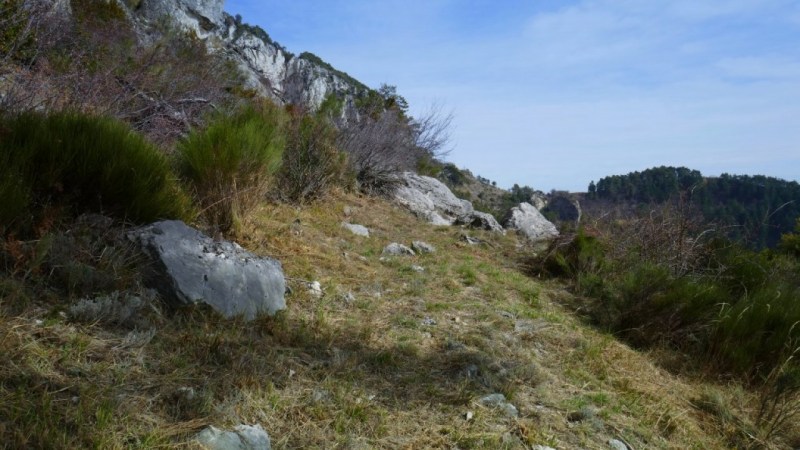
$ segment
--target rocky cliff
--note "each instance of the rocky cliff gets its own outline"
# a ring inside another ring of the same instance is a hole
[[[355,115],[355,100],[367,94],[369,88],[346,74],[331,67],[312,54],[304,53],[299,56],[294,56],[272,40],[261,28],[242,23],[241,16],[234,17],[224,12],[224,0],[142,0],[138,2],[126,2],[136,22],[141,25],[145,40],[149,29],[153,29],[152,25],[164,20],[183,30],[192,32],[205,41],[211,50],[222,52],[236,64],[245,78],[245,86],[281,103],[301,104],[313,109],[317,108],[328,95],[334,93],[344,100],[344,114]]]

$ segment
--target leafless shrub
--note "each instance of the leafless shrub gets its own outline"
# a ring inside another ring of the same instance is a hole
[[[347,187],[352,184],[352,178],[349,174],[346,155],[335,147],[337,131],[326,117],[318,115],[311,115],[299,108],[291,112],[291,119],[287,128],[287,145],[283,155],[282,164],[274,190],[274,195],[282,201],[293,202],[303,202],[319,198],[335,186]]]
[[[0,112],[5,112],[26,109],[35,109],[43,99],[41,87],[47,84],[33,69],[39,60],[40,55],[51,43],[53,37],[60,34],[62,28],[63,16],[59,14],[53,2],[45,0],[4,0],[0,5]]]
[[[338,146],[349,154],[360,189],[370,193],[385,193],[391,191],[395,182],[395,174],[400,171],[413,169],[420,152],[416,147],[411,131],[397,110],[386,110],[376,118],[368,117],[345,126],[341,131],[337,142]]]
[[[157,29],[150,30],[156,37],[146,45],[139,42],[133,25],[124,13],[108,14],[102,21],[90,8],[98,8],[93,2],[82,2],[89,12],[73,11],[72,16],[54,13],[46,9],[31,21],[30,28],[36,31],[36,56],[29,65],[11,64],[6,57],[1,60],[5,69],[0,73],[1,107],[8,111],[67,109],[113,116],[125,121],[157,143],[168,143],[183,135],[192,127],[199,125],[207,111],[224,105],[233,98],[226,90],[240,82],[237,70],[220,56],[209,54],[204,43],[195,37],[174,29],[164,22],[154,25]],[[121,8],[114,1],[108,8]],[[35,4],[56,4],[44,0]]]
[[[451,133],[453,118],[453,114],[445,111],[440,104],[433,104],[430,109],[419,117],[412,119],[411,124],[415,140],[415,145],[426,152],[431,157],[437,159],[442,159],[450,153],[451,149],[449,146],[451,138]]]
[[[42,0],[4,0],[0,5],[0,67],[4,66],[14,60],[22,62],[28,62],[35,59],[35,44],[37,32],[41,30],[47,15],[48,3]]]
[[[643,214],[615,213],[611,212],[595,220],[590,228],[600,233],[607,233],[615,239],[605,239],[615,243],[608,248],[608,257],[613,260],[622,260],[628,255],[636,255],[638,262],[650,263],[669,268],[671,276],[680,277],[701,269],[706,260],[707,242],[716,235],[716,226],[703,221],[702,215],[679,198],[673,202],[662,205]]]
[[[347,152],[361,190],[375,194],[386,194],[392,192],[396,186],[398,172],[416,169],[419,162],[425,158],[443,157],[447,152],[452,115],[444,114],[440,108],[435,107],[419,119],[409,118],[399,110],[391,108],[377,114],[368,114],[358,121],[354,121],[343,126],[337,144],[343,150]]]

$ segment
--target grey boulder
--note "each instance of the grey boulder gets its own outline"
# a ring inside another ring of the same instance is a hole
[[[527,238],[532,241],[538,241],[550,239],[557,237],[559,233],[555,225],[549,221],[534,207],[528,203],[523,202],[511,210],[506,221],[506,228],[516,230]]]
[[[356,235],[365,237],[369,237],[369,229],[362,225],[349,223],[347,222],[343,222],[342,227],[348,230],[352,233]]]
[[[224,431],[212,426],[207,427],[194,438],[200,445],[209,450],[271,450],[271,443],[269,435],[259,424],[253,426],[249,425],[239,425],[234,428],[234,431]]]
[[[420,175],[410,172],[404,172],[398,176],[399,185],[394,194],[395,200],[418,216],[432,224],[445,226],[449,225],[460,224],[501,232],[502,228],[492,215],[476,211],[470,201],[457,198],[448,187],[440,181],[434,178]]]
[[[517,417],[519,414],[518,409],[512,404],[507,401],[504,395],[499,393],[496,393],[485,396],[480,399],[480,403],[488,407],[496,408],[502,411],[506,416],[513,417]]]
[[[382,252],[383,255],[392,256],[414,256],[415,252],[410,248],[402,244],[396,243],[391,243],[384,248]]]
[[[404,172],[399,176],[400,184],[395,193],[395,199],[414,213],[435,225],[452,225],[460,217],[465,216],[473,211],[473,207],[468,201],[457,198],[448,187],[435,178],[420,175],[410,172]]]
[[[629,447],[623,442],[617,439],[610,439],[608,442],[609,447],[613,449],[614,450],[629,450]]]
[[[414,251],[421,254],[426,253],[433,253],[437,250],[435,247],[423,241],[413,241],[411,247]]]
[[[483,229],[505,234],[505,231],[503,228],[495,218],[495,217],[487,213],[479,211],[472,211],[471,213],[458,219],[457,223],[467,225],[472,228]]]
[[[271,258],[257,256],[241,248],[238,244],[227,241],[216,241],[180,221],[162,221],[128,232],[129,239],[140,244],[143,249],[154,261],[154,269],[149,280],[164,298],[178,306],[188,304],[205,303],[226,317],[242,316],[251,321],[260,313],[273,314],[285,308],[285,280],[280,262]]]

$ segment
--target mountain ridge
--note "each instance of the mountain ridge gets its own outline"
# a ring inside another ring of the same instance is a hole
[[[206,42],[209,50],[223,53],[235,63],[244,76],[246,86],[259,94],[284,104],[304,105],[312,110],[316,110],[329,95],[336,95],[344,101],[343,114],[347,117],[357,117],[356,100],[369,94],[370,88],[341,71],[337,70],[314,55],[305,53],[295,56],[271,39],[268,34],[260,28],[243,22],[240,16],[232,16],[224,11],[224,0],[143,0],[135,4],[122,3],[141,24],[147,25],[167,17],[177,26],[194,34]]]

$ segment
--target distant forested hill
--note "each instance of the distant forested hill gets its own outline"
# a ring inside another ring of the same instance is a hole
[[[800,214],[800,183],[759,175],[752,176],[723,174],[719,177],[705,177],[698,171],[682,167],[661,167],[627,174],[604,177],[596,183],[590,183],[587,198],[588,203],[603,203],[649,205],[680,199],[684,199],[701,212],[705,219],[728,227],[730,237],[745,240],[751,246],[759,248],[776,246],[782,233],[790,232]]]

